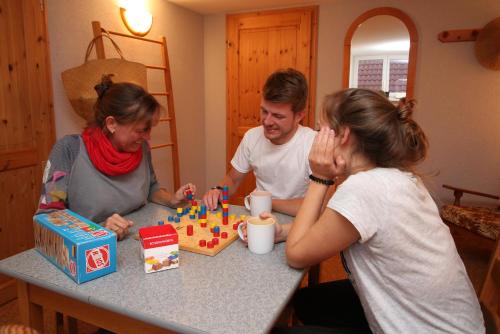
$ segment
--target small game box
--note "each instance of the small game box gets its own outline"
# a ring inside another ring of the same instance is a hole
[[[177,231],[169,224],[164,225],[150,226],[139,228],[139,236],[141,244],[141,253],[144,260],[144,269],[146,273],[156,272],[179,267],[179,244]]]
[[[111,231],[67,209],[33,216],[34,227],[35,247],[41,254],[70,277],[78,284],[91,280],[116,271],[116,235]]]

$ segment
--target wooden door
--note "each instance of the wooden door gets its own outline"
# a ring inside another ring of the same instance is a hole
[[[45,13],[42,0],[24,0],[20,1],[0,0],[0,173],[0,260],[34,246],[32,223],[32,217],[35,211],[40,191],[44,163],[55,140],[50,70]],[[13,297],[13,280],[0,274],[0,304]]]
[[[227,171],[231,168],[230,162],[244,134],[248,129],[260,125],[260,118],[259,114],[261,97],[261,90],[268,76],[276,70],[291,67],[301,71],[307,78],[310,90],[306,114],[303,124],[311,126],[314,124],[314,111],[316,72],[317,21],[318,7],[308,7],[291,9],[229,15],[227,17],[227,83],[228,87],[227,106]],[[253,173],[248,176],[231,199],[231,203],[241,204],[243,197],[255,188],[255,180]]]

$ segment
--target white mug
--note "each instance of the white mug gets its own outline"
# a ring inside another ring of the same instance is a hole
[[[244,202],[246,209],[250,211],[251,216],[257,217],[263,212],[271,212],[272,208],[272,195],[270,192],[258,190],[256,190],[251,193],[245,197]]]
[[[275,235],[275,227],[276,221],[272,218],[262,219],[258,217],[249,217],[246,222],[247,236],[248,247],[250,251],[256,254],[265,254],[269,252],[273,249],[274,245]],[[238,233],[240,238],[244,240],[242,228],[244,224],[238,224]]]

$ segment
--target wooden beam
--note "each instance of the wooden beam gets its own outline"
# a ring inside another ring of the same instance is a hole
[[[8,279],[8,280],[0,284],[0,305],[6,304],[7,303],[16,298],[17,298],[17,293],[16,280],[14,279]]]
[[[72,318],[78,319],[93,325],[104,328],[119,333],[140,333],[163,334],[173,334],[174,332],[156,326],[109,310],[80,301],[46,289],[29,284],[24,283],[29,294],[29,304],[54,310]]]
[[[95,45],[97,57],[99,59],[104,59],[105,57],[104,45],[102,37],[100,38],[99,38],[95,41]],[[99,21],[93,21],[92,24],[93,33],[94,37],[100,36],[102,33],[102,29]]]
[[[18,293],[18,301],[20,314],[22,323],[27,326],[33,328],[41,333],[45,332],[44,331],[43,320],[43,310],[42,306],[38,305],[32,303],[30,297],[29,284],[20,280],[17,281]]]

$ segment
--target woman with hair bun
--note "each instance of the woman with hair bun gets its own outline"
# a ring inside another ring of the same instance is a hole
[[[411,118],[414,102],[409,101],[396,106],[376,92],[363,89],[347,89],[325,97],[321,119],[321,128],[313,144],[309,157],[312,172],[310,185],[294,222],[287,232],[283,226],[276,228],[280,240],[287,238],[286,254],[289,265],[296,268],[307,268],[340,253],[350,279],[325,283],[299,290],[293,299],[296,315],[306,326],[287,330],[297,333],[484,333],[484,323],[477,298],[448,228],[441,220],[438,209],[415,169],[416,164],[426,157],[428,143],[425,135],[417,123]],[[338,178],[344,179],[328,202],[326,209],[321,213],[321,206],[329,187]]]
[[[95,117],[84,130],[82,134],[65,136],[56,143],[52,149],[44,172],[42,192],[37,213],[67,208],[114,231],[120,240],[126,236],[133,222],[122,217],[144,205],[148,200],[159,204],[175,207],[187,204],[187,190],[194,194],[196,190],[195,186],[189,183],[180,187],[174,195],[159,187],[152,164],[149,144],[151,129],[159,122],[160,106],[156,99],[141,87],[132,83],[113,83],[110,75],[105,75],[100,83],[95,86],[98,98],[94,106]]]

